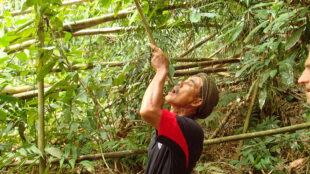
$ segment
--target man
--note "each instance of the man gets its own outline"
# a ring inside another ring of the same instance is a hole
[[[202,128],[194,121],[199,118],[202,119],[207,117],[212,111],[213,107],[217,105],[218,101],[218,91],[215,83],[204,74],[193,76],[182,82],[180,82],[165,96],[165,100],[171,105],[171,111],[163,110],[163,89],[164,83],[169,71],[168,69],[169,65],[167,58],[160,48],[150,44],[153,56],[151,63],[153,68],[156,70],[156,74],[148,87],[144,95],[141,106],[140,113],[143,119],[155,128],[156,128],[156,132],[149,145],[148,154],[148,161],[145,173],[148,174],[187,174],[191,173],[202,152],[204,135]]]
[[[306,89],[306,94],[307,102],[310,106],[310,51],[309,49],[308,57],[305,62],[305,68],[302,74],[298,80],[299,85],[300,84],[304,84]]]

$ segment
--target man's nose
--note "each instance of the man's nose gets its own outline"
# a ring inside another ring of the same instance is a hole
[[[310,74],[307,74],[306,71],[303,71],[302,75],[300,76],[298,80],[298,84],[302,84],[307,83],[309,82]]]
[[[183,86],[183,82],[181,81],[178,82],[179,87],[182,87]]]

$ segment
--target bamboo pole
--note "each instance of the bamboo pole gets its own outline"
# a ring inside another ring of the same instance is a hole
[[[254,86],[253,93],[251,99],[250,105],[248,110],[244,124],[243,131],[242,133],[246,133],[248,129],[251,116],[253,109],[253,107],[255,103],[257,97],[258,89],[258,79],[254,82]],[[242,146],[242,142],[240,145]]]
[[[9,46],[6,50],[5,48],[6,53],[7,51],[9,55],[10,54],[24,49],[28,47],[33,44],[39,42],[35,39],[32,39],[21,43]]]
[[[211,135],[212,136],[208,137],[208,139],[212,139],[216,137],[218,133],[227,122],[229,118],[229,117],[231,114],[234,108],[234,104],[229,111],[225,116],[218,127],[216,129]]]
[[[45,139],[44,124],[44,76],[41,80],[40,78],[37,83],[38,87],[38,148],[41,152],[42,156],[39,159],[39,174],[43,174],[45,170],[46,165],[45,164],[46,160],[44,150],[45,146],[45,142],[44,137]],[[43,14],[41,13],[41,9],[38,9],[37,16],[39,20],[38,29],[37,33],[39,41],[39,50],[38,65],[38,69],[42,68],[44,64],[44,49],[43,51],[44,43],[44,23]],[[37,76],[39,75],[38,73]]]
[[[212,139],[206,140],[203,142],[204,146],[209,145],[216,144],[233,141],[255,138],[280,134],[297,131],[297,130],[306,129],[310,128],[310,122],[300,124],[269,130],[242,134]],[[146,148],[140,150],[134,150],[115,152],[103,153],[105,154],[98,154],[84,155],[77,158],[77,162],[85,160],[98,160],[102,159],[102,155],[106,158],[121,158],[130,156],[134,155],[143,154],[147,152]],[[7,167],[13,167],[19,165],[19,163],[13,163],[6,166]],[[51,163],[58,163],[60,159],[55,159],[51,161],[49,162]],[[26,165],[30,165],[34,163],[31,161],[27,161],[23,164]]]
[[[6,86],[4,89],[0,91],[0,94],[10,95],[15,94],[21,93],[34,90],[35,88],[35,86],[31,86],[28,85],[24,86],[16,87],[10,86]],[[48,84],[44,84],[45,89],[46,87],[50,87],[52,85]]]
[[[72,0],[68,1],[64,1],[62,5],[60,6],[68,6],[76,4],[85,2],[89,1],[93,1],[91,0]],[[23,11],[17,11],[11,12],[11,14],[13,17],[21,15],[28,14],[34,11],[30,9]],[[0,16],[0,19],[3,19],[4,17],[5,16]]]
[[[240,62],[240,59],[233,58],[231,59],[222,59],[210,61],[199,62],[187,64],[181,65],[177,65],[175,66],[175,70],[185,69],[197,67],[203,67],[213,65],[222,64],[231,63],[235,63]]]
[[[141,149],[143,150],[130,150],[114,152],[110,152],[104,153],[84,155],[81,156],[76,159],[76,162],[79,162],[85,160],[102,160],[102,155],[105,159],[114,158],[122,158],[146,153],[148,151],[145,149]],[[27,161],[22,165],[25,166],[33,165],[34,162],[32,161]],[[49,163],[58,163],[61,161],[58,159],[52,159],[54,160],[50,160]],[[7,167],[13,167],[19,165],[19,163],[13,163],[6,166]],[[70,159],[64,159],[67,161]],[[35,163],[35,165],[38,165],[38,163]]]
[[[180,70],[175,72],[174,75],[176,77],[188,75],[194,75],[202,72],[207,73],[225,72],[229,71],[228,70],[227,68],[207,68],[207,69],[191,70],[186,70],[180,71]]]
[[[256,132],[250,133],[241,134],[237,135],[229,136],[218,138],[207,140],[204,141],[204,145],[217,144],[226,142],[242,140],[256,138],[260,137],[269,136],[277,134],[280,134],[288,132],[293,132],[297,130],[310,128],[310,122],[308,122],[306,123],[298,124],[296,125],[279,128],[270,130]]]
[[[153,36],[152,31],[149,26],[144,15],[141,7],[138,1],[139,0],[134,0],[135,4],[140,16],[144,27],[152,44],[156,46],[157,46],[156,41]],[[171,76],[170,71],[168,75],[169,82],[173,85],[174,85],[174,82]]]
[[[66,31],[75,32],[79,30],[91,27],[102,23],[119,19],[121,19],[125,18],[133,13],[133,8],[128,8],[123,10],[122,10],[115,15],[114,13],[107,14],[99,17],[97,17],[81,20],[68,23],[63,26],[63,31]]]
[[[204,58],[175,58],[174,60],[177,62],[199,62],[210,61],[222,59],[230,59],[237,58],[241,57],[243,53],[238,53],[240,54],[236,54],[232,56],[225,58],[208,58],[211,56]]]
[[[148,24],[144,15],[141,7],[138,1],[139,0],[134,0],[134,2],[139,13],[140,17],[142,21],[143,26],[145,29],[152,44],[157,45],[152,33],[152,32]]]
[[[117,27],[113,28],[109,28],[95,29],[86,29],[78,31],[73,33],[72,36],[76,37],[80,36],[91,35],[106,34],[113,33],[123,32],[136,30],[138,28],[136,27]]]
[[[75,32],[106,22],[125,18],[130,15],[133,14],[133,7],[120,11],[116,16],[114,13],[104,15],[104,16],[86,19],[77,21],[71,22],[67,24],[64,24],[63,31],[69,31],[74,33]],[[5,51],[9,53],[13,53],[17,51],[19,51],[37,42],[36,40],[32,39],[33,40],[26,41],[18,44],[12,45],[7,49]],[[172,10],[180,8],[187,8],[188,6],[179,5],[177,6],[170,6],[159,10]],[[76,36],[81,36],[85,34],[86,36],[86,32],[81,32],[81,34],[77,33]],[[197,3],[197,4],[202,5],[201,3]],[[98,31],[99,33],[103,31]],[[59,37],[61,37],[61,33]]]

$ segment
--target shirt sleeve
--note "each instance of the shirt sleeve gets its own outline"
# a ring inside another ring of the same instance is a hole
[[[186,160],[186,166],[188,166],[189,157],[189,153],[188,146],[186,140],[178,123],[176,118],[176,114],[172,113],[167,110],[162,110],[162,115],[160,121],[159,129],[158,132],[158,136],[162,136],[171,140],[175,143],[181,148],[184,153]],[[160,141],[164,144],[165,144],[165,141]],[[169,146],[169,143],[166,144]]]

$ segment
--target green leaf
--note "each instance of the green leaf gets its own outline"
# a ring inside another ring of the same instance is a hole
[[[64,40],[67,41],[69,41],[72,37],[72,36],[71,32],[65,32]]]
[[[285,50],[287,50],[293,47],[299,40],[304,29],[305,28],[301,28],[299,29],[292,34],[292,35],[287,42],[285,48]]]
[[[281,78],[282,83],[287,84],[285,85],[290,86],[294,85],[294,75],[293,70],[294,72],[292,65],[289,60],[285,60],[283,61],[278,63],[279,65],[279,71]]]
[[[48,63],[43,66],[39,71],[37,76],[37,80],[39,80],[43,79],[45,75],[49,73],[56,63],[57,62],[55,58],[51,58],[48,62]]]
[[[19,101],[19,99],[8,95],[0,94],[0,101],[10,102],[11,103]]]
[[[27,56],[24,52],[20,52],[16,54],[16,56],[19,60],[24,61],[25,61],[29,60]]]
[[[11,122],[7,124],[6,123],[6,128],[0,131],[0,135],[1,134],[8,132],[13,128],[14,124]]]
[[[240,34],[243,30],[244,24],[242,21],[241,23],[234,28],[231,32],[231,34],[228,40],[229,44],[230,43],[236,40]]]
[[[60,159],[62,159],[60,158],[64,155],[63,154],[60,149],[53,147],[46,147],[45,150],[45,152],[49,153],[51,155]]]
[[[207,169],[206,168],[205,166],[197,166],[195,169],[195,171],[201,172]]]
[[[201,14],[199,13],[191,13],[190,16],[190,20],[193,24],[194,23],[200,22],[201,18]]]
[[[246,43],[250,41],[250,38],[251,40],[256,33],[257,35],[257,33],[259,30],[267,25],[269,21],[265,21],[263,22],[253,29],[244,40],[245,44]]]
[[[124,82],[126,77],[125,73],[120,73],[116,78],[115,80],[114,78],[113,85],[117,86],[120,85],[122,85]]]
[[[7,115],[6,113],[1,110],[0,111],[0,120],[3,121],[6,119]]]
[[[76,159],[71,159],[70,158],[69,163],[73,169],[74,168],[75,168]]]
[[[109,7],[112,1],[113,0],[100,0],[99,2],[102,6],[106,8]]]
[[[85,167],[87,167],[85,168],[89,171],[87,172],[90,172],[94,171],[94,162],[88,161],[89,160],[84,160],[79,163],[81,164]]]
[[[106,140],[107,136],[107,133],[103,131],[100,132],[100,138],[101,136],[102,140]]]
[[[277,72],[276,68],[275,70],[270,71],[269,75],[270,75],[271,78],[274,78],[277,73]]]
[[[43,156],[40,150],[34,145],[30,147],[30,150],[36,154],[40,155],[42,158]]]
[[[259,98],[259,105],[260,109],[262,109],[265,103],[267,96],[267,91],[265,87],[264,89],[260,91]]]

